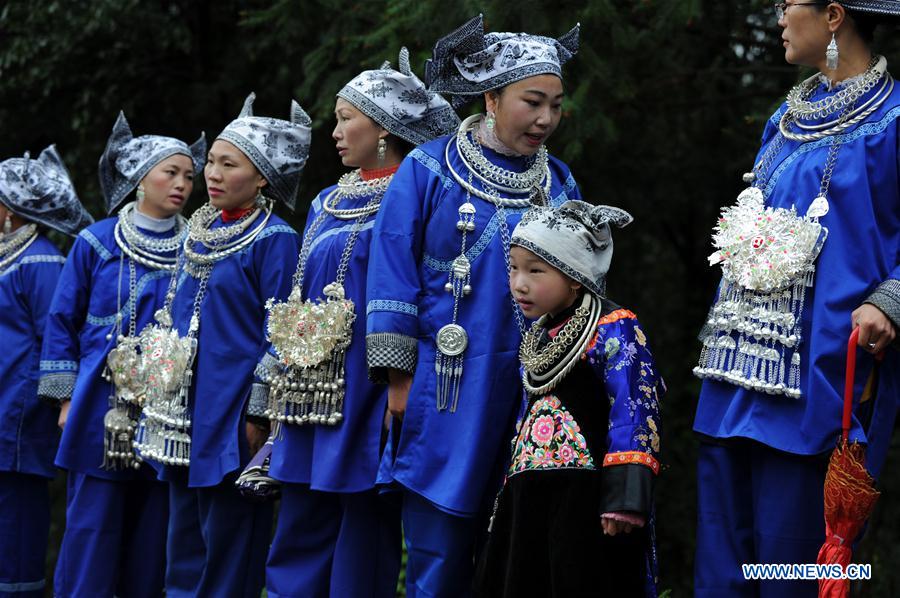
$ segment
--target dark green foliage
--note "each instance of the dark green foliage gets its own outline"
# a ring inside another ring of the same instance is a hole
[[[551,151],[569,163],[587,200],[618,205],[634,213],[635,223],[616,235],[616,257],[609,284],[611,298],[639,313],[670,389],[664,404],[664,460],[667,466],[658,486],[662,586],[674,596],[690,596],[695,518],[695,440],[690,430],[699,384],[689,375],[699,349],[696,339],[718,276],[706,264],[710,230],[720,207],[732,201],[742,185],[740,174],[751,167],[765,120],[801,73],[785,63],[770,0],[610,0],[537,2],[405,0],[195,0],[138,0],[46,1],[8,0],[0,9],[0,158],[58,143],[84,200],[96,217],[103,216],[95,169],[118,109],[124,109],[136,133],[170,134],[192,142],[203,128],[212,139],[238,111],[247,93],[257,91],[256,113],[284,117],[294,96],[314,118],[313,146],[293,223],[302,226],[305,209],[314,194],[343,172],[330,139],[335,92],[361,70],[396,60],[400,45],[408,45],[417,74],[437,38],[481,11],[489,30],[527,31],[558,36],[581,21],[581,52],[566,68],[565,118],[550,143]],[[891,596],[900,588],[897,513],[900,503],[899,451],[896,440],[882,482],[885,494],[856,560],[873,564],[873,581],[860,585],[861,595]],[[894,65],[900,64],[900,34],[883,30],[875,44]],[[200,176],[192,205],[199,205],[204,194]]]

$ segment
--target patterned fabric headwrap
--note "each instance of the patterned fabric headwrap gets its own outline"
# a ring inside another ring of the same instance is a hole
[[[578,52],[580,24],[558,39],[524,33],[484,33],[482,16],[480,15],[438,41],[434,48],[432,58],[426,62],[426,82],[430,90],[451,95],[454,107],[459,107],[488,91],[498,89],[520,80],[543,74],[551,74],[562,78],[562,65]]]
[[[896,17],[900,17],[900,0],[834,0],[839,4],[850,10],[866,13],[883,15]]]
[[[438,94],[427,90],[424,84],[410,69],[408,49],[403,47],[399,54],[398,71],[391,68],[390,62],[385,62],[379,69],[364,71],[344,86],[337,96],[346,100],[392,134],[416,145],[455,131],[459,124],[459,118],[448,103]]]
[[[53,144],[44,150],[36,160],[31,159],[27,151],[23,158],[13,158],[0,162],[0,202],[14,213],[30,221],[47,226],[70,236],[76,235],[80,230],[95,222],[79,201],[69,174]]]
[[[613,252],[611,226],[622,228],[634,220],[627,211],[604,205],[594,206],[584,201],[570,200],[557,207],[537,207],[528,211],[513,231],[510,244],[527,249],[598,296],[604,296],[606,275],[609,270]]]
[[[192,160],[195,176],[199,176],[205,163],[207,147],[204,132],[193,145],[189,146],[181,140],[166,136],[146,135],[134,137],[123,112],[120,111],[99,164],[99,173],[101,189],[107,203],[107,212],[112,213],[139,184],[149,171],[163,160],[175,154],[185,155]]]
[[[291,100],[291,121],[253,115],[252,105],[256,97],[252,92],[246,99],[239,116],[224,129],[217,138],[230,142],[246,155],[269,184],[262,188],[263,195],[282,202],[293,211],[301,176],[309,154],[311,135],[311,119],[296,101]]]

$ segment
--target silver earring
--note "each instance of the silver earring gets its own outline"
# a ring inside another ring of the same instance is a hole
[[[142,184],[139,184],[138,186],[135,194],[137,202],[141,202],[144,200],[145,196],[145,192],[144,188]]]
[[[257,206],[262,207],[265,203],[265,198],[261,192],[261,188],[257,188],[257,193],[255,198],[255,202]]]
[[[385,159],[387,146],[386,142],[384,138],[380,138],[378,142],[377,151],[377,155],[379,163],[383,163]]]
[[[10,234],[12,228],[11,213],[7,212],[3,225],[3,234],[6,235]]]
[[[836,70],[839,63],[839,51],[835,35],[833,32],[832,38],[826,49],[826,65],[829,70]]]
[[[493,130],[496,124],[495,115],[493,111],[487,111],[487,115],[485,121],[485,125],[489,130]]]

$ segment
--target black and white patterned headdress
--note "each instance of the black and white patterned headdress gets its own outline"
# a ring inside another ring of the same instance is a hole
[[[192,161],[195,175],[199,176],[205,162],[207,148],[204,132],[191,147],[181,140],[166,136],[146,135],[134,137],[123,112],[120,112],[104,152],[100,159],[99,168],[100,185],[107,204],[107,212],[111,213],[120,205],[124,198],[136,188],[149,171],[163,160],[173,155],[180,154],[187,156]]]
[[[79,200],[69,175],[54,145],[51,145],[44,150],[36,160],[31,159],[27,151],[23,158],[13,158],[0,162],[0,202],[14,213],[30,221],[47,226],[68,235],[74,236],[83,228],[93,223],[93,218],[84,208]]]
[[[433,56],[426,64],[426,82],[430,90],[452,96],[453,106],[458,107],[487,92],[529,77],[545,74],[550,74],[562,77],[562,65],[578,52],[580,25],[576,25],[573,29],[558,39],[524,33],[484,33],[482,16],[480,15],[438,41],[433,49]]]
[[[900,17],[900,0],[834,0],[838,3],[848,9],[866,13],[883,15],[887,16]]]
[[[628,212],[615,207],[603,205],[595,206],[583,201],[570,200],[557,207],[539,207],[528,210],[512,233],[510,244],[527,249],[599,297],[605,295],[605,279],[610,267],[613,251],[611,226],[621,228],[632,222],[633,218]]]
[[[453,131],[458,127],[460,120],[447,101],[436,93],[427,90],[424,84],[410,69],[408,49],[403,47],[400,52],[398,64],[399,70],[391,68],[390,62],[385,62],[379,69],[365,71],[349,82],[337,95],[350,103],[391,133],[415,145],[420,144]]]
[[[247,156],[269,184],[261,190],[264,195],[281,201],[293,211],[302,173],[308,158],[311,138],[311,119],[295,100],[291,102],[291,121],[273,118],[253,116],[252,105],[256,96],[252,92],[246,99],[239,116],[224,129],[217,138],[230,142]]]

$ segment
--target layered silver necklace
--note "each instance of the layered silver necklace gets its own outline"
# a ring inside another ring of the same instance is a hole
[[[509,258],[508,254],[510,237],[505,208],[517,208],[548,204],[552,180],[546,148],[541,146],[528,169],[521,173],[505,169],[492,163],[484,154],[479,143],[471,139],[470,135],[478,128],[482,115],[474,115],[461,123],[455,138],[445,147],[445,162],[454,179],[466,192],[465,199],[458,209],[457,229],[461,235],[460,255],[454,259],[444,289],[452,294],[454,303],[452,321],[439,329],[436,338],[437,409],[455,412],[457,408],[463,371],[463,356],[468,344],[467,331],[457,323],[461,298],[472,294],[471,278],[472,266],[466,254],[468,234],[474,231],[476,208],[470,199],[474,196],[489,202],[495,207],[507,269],[509,272]],[[459,156],[466,168],[466,179],[453,168],[449,152],[450,144],[455,145]],[[509,295],[520,333],[525,333],[524,317],[514,299]],[[475,179],[480,182],[481,190],[472,183]]]
[[[723,279],[701,336],[703,346],[698,366],[693,369],[698,377],[725,381],[757,392],[800,398],[802,322],[806,290],[814,284],[815,264],[829,233],[818,221],[829,212],[828,192],[841,145],[837,134],[865,119],[881,106],[893,88],[893,80],[887,72],[885,58],[876,56],[865,73],[845,83],[838,92],[816,102],[808,99],[820,80],[819,76],[808,79],[788,93],[788,107],[780,122],[780,133],[770,143],[752,172],[744,175],[744,180],[751,185],[739,194],[737,203],[723,210],[712,238],[717,251],[710,256],[710,264],[722,264]],[[766,207],[764,191],[776,158],[788,139],[803,143],[831,137],[818,193],[803,217],[794,209]],[[878,89],[862,105],[856,106],[872,89]],[[826,123],[818,122],[833,115],[834,119]]]
[[[21,226],[16,231],[6,234],[0,235],[0,273],[4,270],[18,258],[37,238],[37,226],[32,223]]]
[[[522,381],[528,394],[540,396],[554,389],[559,383],[579,362],[581,357],[591,344],[601,312],[602,302],[590,293],[585,292],[580,305],[551,341],[540,348],[540,339],[550,315],[546,314],[536,321],[528,332],[523,335],[519,356],[523,366]]]
[[[131,202],[120,210],[114,230],[114,238],[120,250],[115,321],[111,332],[106,335],[107,341],[115,339],[116,344],[107,357],[103,378],[111,384],[110,407],[104,418],[104,456],[103,467],[107,469],[139,468],[141,459],[133,450],[136,428],[146,397],[147,376],[142,364],[143,354],[140,337],[136,335],[137,305],[138,301],[135,262],[155,270],[174,271],[178,258],[178,249],[184,241],[186,230],[185,221],[180,215],[175,218],[173,235],[169,237],[152,237],[141,232],[135,223],[137,203]],[[127,332],[123,327],[122,300],[122,285],[126,260],[128,265],[128,305],[129,311]]]
[[[365,220],[378,211],[383,196],[394,175],[363,181],[357,170],[342,177],[336,189],[323,200],[323,209],[309,226],[305,235],[290,295],[283,303],[270,298],[266,305],[268,312],[268,339],[272,344],[282,367],[276,372],[262,371],[262,380],[270,385],[269,402],[266,414],[272,420],[293,425],[316,424],[333,426],[342,422],[345,391],[345,366],[346,352],[352,341],[352,326],[356,318],[354,302],[345,296],[344,283],[351,255]],[[303,300],[305,270],[316,234],[329,216],[341,220],[355,220],[342,253],[334,281],[323,288],[323,297]],[[369,196],[369,200],[360,208],[340,209],[341,201]]]
[[[183,244],[183,270],[198,279],[198,287],[195,295],[187,334],[182,336],[174,329],[171,309],[177,289],[177,283],[182,267],[176,267],[169,284],[164,307],[155,313],[156,324],[148,325],[140,335],[143,359],[142,366],[148,381],[146,388],[147,398],[135,444],[143,456],[168,465],[189,466],[191,452],[189,396],[196,356],[202,302],[206,293],[209,279],[215,264],[250,246],[266,226],[272,212],[272,200],[258,200],[255,208],[231,225],[215,228],[211,227],[221,216],[221,211],[207,203],[193,214],[188,224],[188,235]],[[209,250],[203,253],[194,249],[198,243]]]

